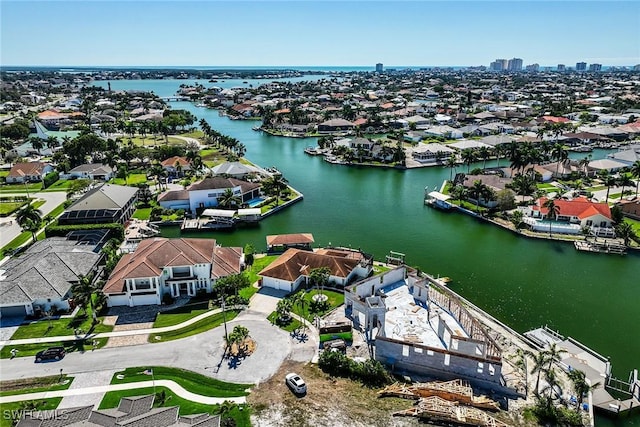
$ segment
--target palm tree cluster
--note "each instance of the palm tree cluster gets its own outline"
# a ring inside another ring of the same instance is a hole
[[[33,242],[35,242],[37,238],[37,234],[42,224],[42,212],[30,204],[28,204],[18,211],[16,215],[16,222],[19,224],[23,231],[27,231],[32,233]]]
[[[225,337],[228,350],[231,349],[234,344],[238,347],[239,352],[243,352],[246,351],[246,341],[249,336],[249,329],[241,325],[236,325],[230,334]]]
[[[71,292],[74,302],[77,306],[82,307],[84,313],[87,314],[87,308],[91,308],[94,325],[97,321],[97,313],[104,305],[107,299],[101,290],[102,286],[94,280],[93,274],[79,276],[79,280],[72,285]]]
[[[262,181],[262,191],[266,194],[270,196],[275,196],[276,200],[276,205],[279,205],[279,200],[282,195],[284,191],[288,189],[288,181],[281,174],[277,173]]]
[[[207,142],[219,148],[224,149],[233,160],[243,157],[246,152],[246,146],[237,139],[221,133],[212,128],[205,119],[201,119],[199,123]]]

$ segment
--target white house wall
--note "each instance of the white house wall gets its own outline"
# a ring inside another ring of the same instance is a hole
[[[201,203],[205,208],[209,208],[218,206],[218,197],[219,197],[226,192],[227,188],[220,189],[216,189],[196,190],[189,191],[189,198],[190,208],[194,213],[197,208],[201,208]],[[238,196],[241,196],[241,190],[240,185],[232,188],[233,193]]]

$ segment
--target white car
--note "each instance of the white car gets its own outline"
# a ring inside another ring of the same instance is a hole
[[[306,384],[302,378],[298,374],[294,373],[290,373],[286,375],[285,382],[296,394],[302,394],[306,393],[307,389]]]

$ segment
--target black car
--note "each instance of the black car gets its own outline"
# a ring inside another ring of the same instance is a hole
[[[65,355],[65,351],[64,347],[52,347],[41,351],[36,354],[36,362],[40,362],[46,360],[58,360],[62,359]]]

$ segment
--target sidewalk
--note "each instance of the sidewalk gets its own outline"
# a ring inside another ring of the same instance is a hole
[[[154,380],[148,381],[100,386],[82,388],[23,394],[0,397],[0,404],[29,400],[42,399],[73,396],[87,394],[97,394],[112,391],[128,390],[132,389],[152,387],[167,387],[180,397],[193,402],[210,405],[219,404],[227,400],[239,404],[247,402],[245,397],[233,397],[221,398],[204,396],[187,391],[183,387],[171,380]]]
[[[80,339],[92,339],[116,337],[145,334],[161,333],[180,329],[191,325],[205,318],[221,312],[221,309],[215,309],[199,315],[182,323],[175,325],[159,328],[152,328],[133,330],[88,334],[80,336],[70,335],[23,339],[0,341],[0,346],[30,344],[45,343],[67,341],[74,341]],[[233,309],[238,307],[227,307],[227,309]]]

